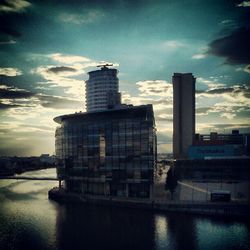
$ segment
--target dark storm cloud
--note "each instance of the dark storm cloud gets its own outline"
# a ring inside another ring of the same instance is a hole
[[[217,94],[232,93],[234,90],[235,89],[230,87],[226,87],[224,88],[220,88],[212,89],[205,92],[208,94]]]
[[[24,10],[26,8],[30,6],[30,3],[28,1],[24,0],[1,0],[0,3],[0,11],[3,12],[20,12]]]
[[[2,23],[1,17],[0,19],[1,22],[0,27],[0,44],[9,44],[14,43],[17,39],[21,37],[21,33],[15,29],[10,27],[9,28],[9,24],[6,25],[4,24],[5,22]]]
[[[220,95],[221,94],[237,94],[242,93],[246,98],[250,98],[250,88],[246,85],[241,85],[243,86],[234,85],[236,86],[226,87],[220,87],[212,89],[204,90],[196,90],[196,94],[198,95],[207,94],[212,94],[210,95],[216,94]]]
[[[230,87],[225,87],[221,88],[217,88],[208,90],[196,90],[196,94],[212,94],[210,95],[217,94],[232,93],[235,89],[236,88]]]
[[[1,110],[5,110],[10,108],[23,107],[30,107],[30,106],[33,101],[33,106],[36,105],[40,105],[46,108],[59,109],[67,109],[78,108],[84,105],[83,104],[82,102],[65,98],[51,95],[46,95],[38,93],[34,93],[26,90],[18,89],[12,87],[8,87],[6,88],[0,89],[0,99],[11,99],[11,104],[6,104],[0,103],[0,108]],[[22,102],[22,105],[19,105],[19,102],[15,99],[22,99],[24,98],[28,100],[27,102]],[[30,97],[34,99],[31,101]]]
[[[12,104],[8,104],[0,103],[0,110],[4,110],[12,108],[21,107],[18,105]]]
[[[9,44],[14,43],[13,41],[19,40],[22,35],[20,31],[20,24],[24,23],[23,22],[22,20],[25,19],[24,15],[11,14],[11,16],[8,11],[7,14],[5,12],[1,12],[0,10],[0,43],[3,44]],[[4,7],[1,4],[0,3],[0,9]]]
[[[57,67],[52,67],[47,70],[47,72],[51,72],[55,74],[57,74],[61,72],[76,72],[77,70],[73,68],[64,66],[61,66]]]
[[[5,88],[7,89],[0,89],[0,99],[13,99],[28,98],[33,97],[35,94],[31,92],[24,90],[17,89],[13,88],[14,89],[10,88]]]
[[[249,64],[250,62],[250,28],[248,27],[242,27],[235,30],[231,33],[231,34],[215,40],[210,43],[208,53],[214,55],[221,57],[223,57],[226,59],[226,63],[231,64]]]
[[[1,34],[5,34],[14,38],[19,38],[21,35],[22,34],[18,31],[9,27],[0,27],[0,30]]]
[[[244,69],[245,72],[250,73],[250,65],[247,65]]]

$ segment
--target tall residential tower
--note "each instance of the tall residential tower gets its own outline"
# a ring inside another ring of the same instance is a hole
[[[120,104],[121,104],[121,96],[119,92],[119,81],[117,76],[118,70],[116,69],[111,69],[106,66],[111,66],[107,64],[105,65],[100,65],[102,70],[97,70],[89,72],[89,78],[86,82],[86,106],[87,112],[99,111],[104,110],[111,109]]]
[[[195,79],[191,73],[174,73],[172,78],[173,84],[173,95],[174,93],[173,100],[174,104],[173,111],[173,155],[175,159],[187,158],[188,154],[188,148],[193,142],[195,134]]]

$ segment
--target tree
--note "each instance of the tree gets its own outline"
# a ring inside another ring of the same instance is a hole
[[[173,200],[173,195],[177,185],[177,180],[176,176],[175,176],[173,171],[171,167],[167,173],[166,181],[165,185],[165,189],[170,191],[171,195],[171,200]]]

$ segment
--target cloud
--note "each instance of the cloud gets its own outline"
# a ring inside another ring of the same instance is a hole
[[[224,87],[222,88],[216,88],[205,91],[202,93],[211,94],[220,94],[229,93],[233,93],[234,90],[236,90],[232,87]]]
[[[1,41],[0,39],[0,45],[14,44],[16,43],[16,41],[11,39],[12,40],[3,40]]]
[[[250,88],[246,85],[238,85],[226,86],[220,83],[217,85],[210,80],[202,79],[203,82],[207,83],[209,89],[203,90],[198,90],[196,94],[196,101],[198,105],[196,112],[199,117],[214,114],[218,114],[220,118],[225,118],[231,120],[237,116],[239,116],[242,114],[246,114],[250,112]]]
[[[57,96],[51,95],[47,95],[40,93],[34,93],[26,90],[20,89],[13,87],[9,87],[5,85],[1,85],[0,88],[0,93],[1,105],[0,109],[21,108],[33,108],[41,106],[46,108],[59,109],[73,109],[71,110],[77,109],[75,110],[83,109],[83,101],[79,101],[71,98]]]
[[[231,120],[237,115],[231,112],[225,112],[225,109],[224,112],[219,116],[227,118],[229,120]]]
[[[49,70],[46,71],[51,72],[55,74],[58,74],[66,72],[76,72],[77,70],[71,67],[61,66],[57,67],[53,67],[47,69]]]
[[[214,80],[210,80],[200,77],[199,76],[196,80],[196,83],[200,83],[204,84],[210,89],[225,87],[226,85],[223,83],[218,82],[218,80],[219,78],[223,78],[226,76],[219,76],[219,77],[213,78],[209,77]],[[200,92],[200,90],[195,90],[198,92]]]
[[[222,21],[218,24],[221,26],[227,28],[236,28],[237,26],[236,22],[234,20],[228,19],[226,19]]]
[[[22,75],[22,73],[19,69],[15,68],[0,68],[0,75],[2,75],[12,77],[20,75]]]
[[[25,9],[31,5],[30,2],[23,0],[2,0],[0,4],[0,12],[21,12],[25,10]]]
[[[250,1],[244,1],[242,2],[236,6],[240,7],[250,7]]]
[[[56,53],[48,55],[48,57],[55,61],[62,63],[68,64],[81,63],[91,62],[91,59],[87,58],[87,57],[72,55],[64,55],[59,53]]]
[[[138,86],[139,93],[138,96],[132,96],[127,92],[122,92],[122,102],[128,104],[138,105],[149,104],[153,104],[154,109],[156,117],[157,117],[161,118],[158,120],[162,120],[167,118],[163,116],[162,111],[167,111],[168,109],[172,109],[172,85],[167,82],[163,80],[147,80],[145,81],[140,81],[135,84]],[[170,110],[170,114],[172,114],[172,110]]]
[[[250,88],[246,85],[233,85],[228,87],[222,86],[220,85],[216,86],[216,83],[210,85],[210,86],[211,87],[206,90],[198,90],[196,96],[204,96],[214,98],[212,97],[219,96],[229,100],[227,101],[236,102],[241,102],[243,101],[250,104],[249,100],[250,96]]]
[[[238,71],[242,71],[248,73],[250,73],[250,65],[246,65],[245,67],[239,67],[234,70]]]
[[[26,90],[20,89],[13,87],[9,87],[5,85],[1,85],[0,88],[0,99],[17,99],[28,98],[34,96],[35,94],[31,92]]]
[[[249,64],[250,62],[250,51],[249,47],[250,41],[250,28],[242,27],[235,30],[230,34],[221,38],[215,40],[210,43],[209,46],[208,53],[216,56],[223,57],[226,59],[226,63],[231,64]]]
[[[173,115],[172,114],[168,114],[162,113],[164,114],[159,114],[157,115],[156,113],[155,119],[158,121],[160,121],[173,122]]]
[[[162,44],[162,47],[168,49],[176,49],[181,47],[185,47],[186,45],[182,42],[175,40],[166,40],[168,41],[164,41]]]
[[[196,108],[196,112],[195,110],[197,116],[198,115],[203,115],[201,116],[206,115],[208,114],[208,113],[211,109],[211,107],[199,107],[201,108]]]
[[[75,25],[89,24],[94,23],[100,20],[105,16],[103,11],[97,10],[91,10],[87,12],[86,12],[83,14],[74,14],[64,13],[59,15],[59,17],[60,21],[68,23],[77,24]]]
[[[36,97],[42,102],[40,103],[43,107],[57,109],[76,109],[83,108],[84,105],[83,102],[68,98],[61,97],[57,96],[46,95],[42,94],[38,94]]]
[[[155,96],[167,97],[171,98],[172,96],[173,91],[172,90],[172,84],[169,83],[163,80],[148,80],[146,81],[140,81],[135,84],[138,86],[139,86],[140,96]]]
[[[250,73],[250,65],[248,65],[244,68],[244,72]]]
[[[79,75],[84,74],[86,69],[88,69],[92,67],[96,67],[99,63],[93,60],[83,56],[69,55],[62,54],[58,53],[54,53],[47,56],[51,59],[56,63],[62,63],[68,65],[66,66],[48,65],[44,66],[40,66],[30,71],[33,74],[37,74],[42,76],[46,81],[43,83],[51,88],[54,87],[61,87],[64,89],[64,93],[79,100],[82,100],[84,96],[84,81],[79,79]],[[37,89],[43,87],[40,82]],[[111,62],[100,62],[106,64]]]
[[[197,59],[197,60],[206,58],[208,56],[205,54],[196,54],[192,56],[192,59]]]
[[[1,34],[4,34],[13,38],[17,38],[21,37],[21,33],[18,31],[14,29],[7,26],[1,26],[0,29]]]
[[[72,76],[77,76],[83,73],[84,73],[83,66],[79,64],[79,68],[75,68],[72,66],[70,67],[75,69],[75,71],[57,71],[57,74],[53,73],[50,69],[56,67],[51,65],[49,66],[41,66],[37,68],[32,70],[31,73],[41,75],[44,79],[45,80],[44,84],[48,85],[50,88],[57,87],[61,87],[64,89],[64,93],[74,97],[75,98],[79,100],[84,96],[84,84],[83,80],[80,80],[72,78]]]
[[[0,101],[0,112],[2,110],[6,110],[7,109],[19,107],[19,105],[7,104],[1,103]]]
[[[200,133],[207,133],[213,131],[213,132],[224,133],[232,133],[230,132],[234,129],[239,129],[240,131],[240,132],[244,133],[250,130],[250,123],[236,123],[230,122],[232,123],[197,123],[197,132]]]
[[[39,155],[44,152],[53,153],[54,147],[53,143],[54,137],[53,135],[55,130],[55,126],[39,125],[35,124],[32,122],[27,122],[27,120],[11,122],[1,122],[0,127],[0,141],[6,142],[0,144],[0,155],[20,155],[24,156],[25,155],[29,156],[34,155]],[[21,146],[20,141],[26,140],[24,141]]]
[[[18,39],[19,38],[23,35],[18,31],[16,25],[17,27],[18,20],[17,22],[15,15],[14,17],[7,15],[8,18],[1,14],[1,10],[0,13],[0,24],[1,22],[0,29],[0,45],[5,45],[16,44]]]

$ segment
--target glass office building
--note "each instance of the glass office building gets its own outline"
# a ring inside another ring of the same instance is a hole
[[[154,180],[154,175],[156,168],[156,133],[153,109],[152,105],[130,106],[96,112],[76,113],[57,117],[53,120],[61,125],[56,130],[56,154],[58,161],[58,178],[64,182],[65,189],[71,192],[96,195],[131,197],[150,197]]]

